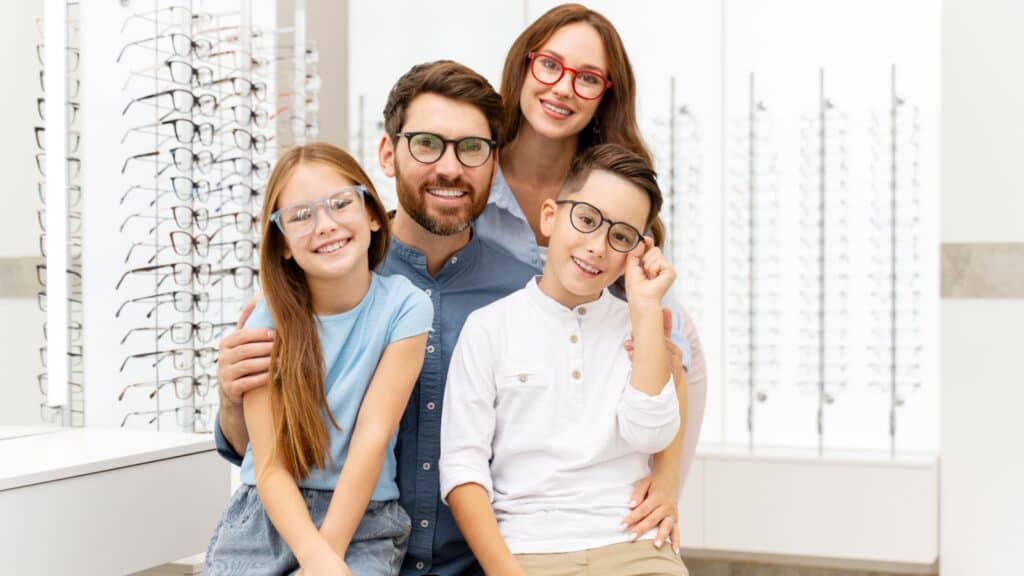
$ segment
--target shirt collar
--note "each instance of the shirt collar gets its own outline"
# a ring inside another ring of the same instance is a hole
[[[499,208],[507,211],[520,220],[526,221],[525,215],[522,210],[514,194],[511,190],[507,182],[499,165],[496,171],[494,182],[491,188],[488,200],[488,204],[492,204]]]
[[[539,306],[544,312],[551,314],[581,316],[585,314],[589,317],[601,317],[616,299],[607,288],[602,291],[601,295],[597,300],[583,304],[571,309],[563,305],[544,293],[539,287],[538,282],[541,276],[537,275],[526,285],[525,289],[531,300]]]
[[[427,260],[425,255],[417,249],[403,243],[393,235],[390,240],[389,257],[397,258],[411,267],[424,276],[440,282],[452,279],[466,269],[479,258],[481,251],[481,241],[476,233],[471,228],[471,235],[469,243],[452,255],[439,272],[436,277],[431,277],[427,270]]]

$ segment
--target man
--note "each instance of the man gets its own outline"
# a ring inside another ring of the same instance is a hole
[[[437,464],[440,454],[441,408],[449,361],[464,322],[469,313],[523,287],[537,271],[472,233],[472,221],[483,211],[498,165],[501,98],[482,76],[455,62],[440,61],[414,67],[397,81],[390,94],[384,112],[386,133],[379,146],[379,160],[386,174],[395,178],[399,203],[391,223],[392,240],[388,258],[378,271],[382,274],[402,274],[427,293],[435,305],[434,322],[426,350],[424,366],[402,420],[397,447],[400,502],[412,519],[412,531],[402,576],[479,574],[479,569],[448,508],[441,501]],[[219,369],[221,408],[215,433],[220,453],[237,464],[248,443],[240,399],[243,392],[266,384],[273,334],[263,330],[242,330],[227,335],[220,344]],[[658,491],[658,478],[652,478],[635,497],[639,504],[630,523],[643,532],[659,525],[676,503],[658,505],[650,495]],[[676,442],[662,469],[678,473],[681,442]],[[678,488],[680,478],[666,483]]]
[[[404,275],[426,292],[435,305],[435,318],[427,345],[424,365],[402,421],[397,448],[400,501],[412,520],[412,532],[402,574],[473,574],[479,570],[447,507],[441,502],[437,464],[440,453],[440,428],[443,393],[450,357],[467,314],[526,285],[535,271],[493,245],[473,235],[471,222],[483,211],[498,164],[501,98],[483,77],[455,62],[442,61],[414,67],[395,84],[384,111],[386,134],[379,147],[379,158],[386,174],[395,177],[399,204],[392,220],[392,240],[388,257],[378,273]],[[218,447],[227,458],[234,461],[248,443],[239,398],[241,392],[266,383],[271,341],[266,331],[237,330],[222,341],[220,363],[221,389],[221,408],[217,432]]]

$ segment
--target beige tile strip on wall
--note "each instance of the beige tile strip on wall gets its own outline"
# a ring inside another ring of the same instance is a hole
[[[941,298],[954,299],[1024,299],[1024,243],[973,243],[969,244],[943,244],[941,251]]]
[[[34,257],[8,258],[0,258],[0,298],[14,299],[19,298],[35,298],[37,292],[41,289],[37,279],[36,266],[43,263],[43,258],[36,256]]]

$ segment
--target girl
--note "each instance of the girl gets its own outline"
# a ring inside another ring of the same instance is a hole
[[[473,228],[479,235],[507,249],[514,256],[540,271],[543,267],[548,244],[540,229],[541,205],[557,197],[574,159],[591,147],[604,143],[618,144],[650,163],[651,155],[642,141],[636,118],[636,81],[618,30],[601,14],[578,4],[567,4],[554,7],[527,27],[512,44],[505,61],[500,91],[505,105],[500,166],[485,209]],[[669,541],[678,552],[677,497],[695,450],[703,415],[705,388],[704,362],[695,328],[680,305],[670,296],[665,303],[672,311],[672,373],[677,387],[687,386],[689,401],[683,427],[673,444],[656,456],[653,476],[639,483],[632,499],[637,506],[623,521],[633,534],[643,534],[656,525],[659,529],[655,545]],[[656,217],[650,231],[659,246],[664,241],[664,227]],[[685,353],[678,346],[697,352],[687,373],[683,371]]]
[[[434,312],[429,299],[402,276],[382,277],[373,272],[386,256],[389,239],[387,214],[367,175],[347,153],[328,144],[318,143],[292,148],[280,158],[269,181],[262,215],[261,272],[264,297],[245,326],[273,328],[276,334],[271,354],[270,383],[243,396],[245,420],[251,438],[241,471],[242,486],[234,493],[209,544],[205,574],[290,574],[301,568],[302,575],[397,575],[410,531],[410,519],[397,503],[394,446],[397,427],[423,361],[425,343]]]

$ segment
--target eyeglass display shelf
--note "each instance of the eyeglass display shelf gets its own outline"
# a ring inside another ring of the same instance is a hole
[[[218,456],[210,435],[93,428],[40,428],[0,426],[0,530],[5,536],[0,541],[0,555],[11,574],[128,574],[169,562],[204,549],[230,493],[230,466]]]

